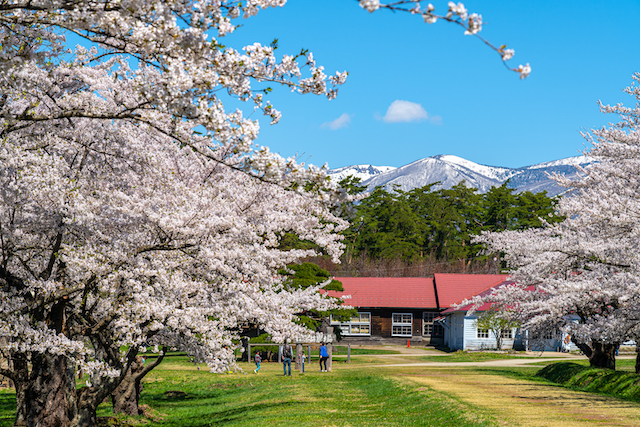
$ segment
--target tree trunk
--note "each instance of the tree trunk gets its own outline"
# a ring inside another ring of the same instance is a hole
[[[75,378],[75,366],[69,362],[68,358],[64,355],[34,354],[31,359],[32,369],[29,381],[20,385],[16,385],[18,402],[18,412],[16,422],[26,426],[49,427],[65,427],[74,425],[77,414],[77,408]]]
[[[502,329],[495,329],[497,330],[493,330],[495,336],[496,342],[496,350],[500,351],[501,349],[502,351]]]
[[[141,381],[147,374],[161,363],[169,347],[165,346],[157,358],[152,362],[145,363],[145,359],[140,356],[136,357],[126,375],[120,384],[111,394],[113,405],[113,413],[124,413],[128,415],[140,415],[139,403],[140,395],[142,388]]]
[[[118,387],[112,392],[111,397],[113,405],[113,413],[123,413],[129,415],[141,415],[138,405],[142,388],[141,383],[142,377],[138,375],[144,370],[144,361],[142,357],[137,356],[135,361],[131,365],[126,375]]]
[[[640,374],[640,342],[637,341],[638,339],[637,337],[636,339],[636,349],[635,347],[636,355],[635,370],[636,374]]]
[[[97,416],[96,411],[98,406],[109,394],[107,390],[110,387],[114,387],[113,383],[119,381],[116,379],[112,379],[110,380],[106,380],[104,384],[98,387],[83,387],[78,392],[78,413],[75,422],[74,427],[95,427],[97,424]]]
[[[590,346],[583,344],[578,344],[578,346],[589,359],[590,365],[592,367],[602,368],[615,370],[615,361],[616,349],[619,345],[616,343],[603,343],[599,341],[592,341]]]
[[[29,383],[29,374],[26,356],[24,353],[11,353],[12,364],[13,366],[13,380],[16,392],[16,417],[14,426],[26,426],[27,409],[26,402],[27,387]]]

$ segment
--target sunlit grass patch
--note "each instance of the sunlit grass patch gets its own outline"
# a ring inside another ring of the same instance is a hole
[[[569,362],[561,362],[552,364],[540,370],[536,375],[569,388],[609,395],[628,400],[636,401],[640,401],[640,376],[634,373],[604,369],[594,368],[580,364]]]
[[[521,356],[511,354],[487,352],[476,352],[458,351],[456,352],[444,355],[432,356],[424,356],[420,357],[419,361],[440,362],[477,362],[502,359],[518,359],[523,357]]]

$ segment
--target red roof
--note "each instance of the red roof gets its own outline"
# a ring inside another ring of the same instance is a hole
[[[437,288],[439,307],[446,308],[479,294],[502,283],[507,279],[508,275],[486,274],[435,274],[434,280]]]
[[[329,296],[340,297],[351,295],[345,300],[345,304],[355,307],[382,308],[437,308],[437,304],[434,289],[433,278],[381,277],[335,277],[334,279],[340,281],[344,288],[344,292],[328,291]]]
[[[509,285],[515,283],[512,281],[504,281],[495,286],[488,289],[476,295],[483,297],[488,296],[495,289],[504,286]],[[449,308],[441,313],[446,314],[452,313],[458,311],[468,311],[473,306],[470,304],[457,308],[453,307]],[[476,308],[475,311],[486,311],[491,307],[492,303],[484,303],[484,304]],[[533,291],[537,288],[534,286],[527,286],[525,289],[528,291]]]
[[[328,291],[329,295],[335,297],[351,296],[344,300],[346,304],[355,307],[380,308],[447,308],[466,299],[479,294],[505,281],[508,275],[474,274],[435,274],[435,278],[387,277],[334,277],[342,283],[344,288],[344,292]]]

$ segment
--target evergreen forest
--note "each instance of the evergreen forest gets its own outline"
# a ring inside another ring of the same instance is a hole
[[[350,227],[344,232],[346,248],[341,264],[334,264],[321,257],[311,260],[336,276],[428,276],[440,272],[471,273],[498,273],[501,269],[500,254],[487,253],[481,244],[474,243],[473,238],[485,231],[520,230],[541,227],[543,222],[554,223],[564,220],[555,213],[558,197],[550,197],[545,193],[520,192],[508,187],[508,181],[498,187],[492,187],[487,193],[481,193],[462,182],[449,189],[438,188],[438,182],[408,191],[395,188],[390,191],[379,186],[344,211],[342,216],[350,222]],[[365,193],[358,178],[348,177],[339,184],[352,194]]]

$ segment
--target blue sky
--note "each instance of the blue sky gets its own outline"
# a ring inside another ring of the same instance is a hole
[[[276,37],[279,41],[278,52],[292,54],[308,48],[328,73],[347,70],[350,76],[335,100],[309,95],[295,94],[284,88],[277,89],[270,98],[284,116],[278,125],[270,126],[268,120],[260,115],[261,131],[258,142],[285,156],[298,155],[301,161],[334,168],[354,164],[401,166],[421,158],[439,154],[453,154],[482,164],[517,167],[578,155],[587,145],[580,133],[618,119],[599,113],[597,101],[632,105],[635,100],[621,91],[632,82],[632,73],[640,71],[639,41],[640,1],[464,1],[468,11],[481,14],[485,23],[481,34],[495,45],[506,44],[517,52],[510,64],[515,66],[529,62],[534,70],[525,81],[505,69],[499,56],[472,36],[465,36],[461,28],[443,21],[429,26],[416,16],[382,10],[372,13],[362,10],[356,0],[289,0],[283,8],[268,10],[242,22],[243,26],[222,42],[237,48],[257,41],[268,44]],[[392,105],[391,112],[413,106],[415,121],[394,122],[387,113]],[[446,13],[447,1],[432,0],[437,12]]]

